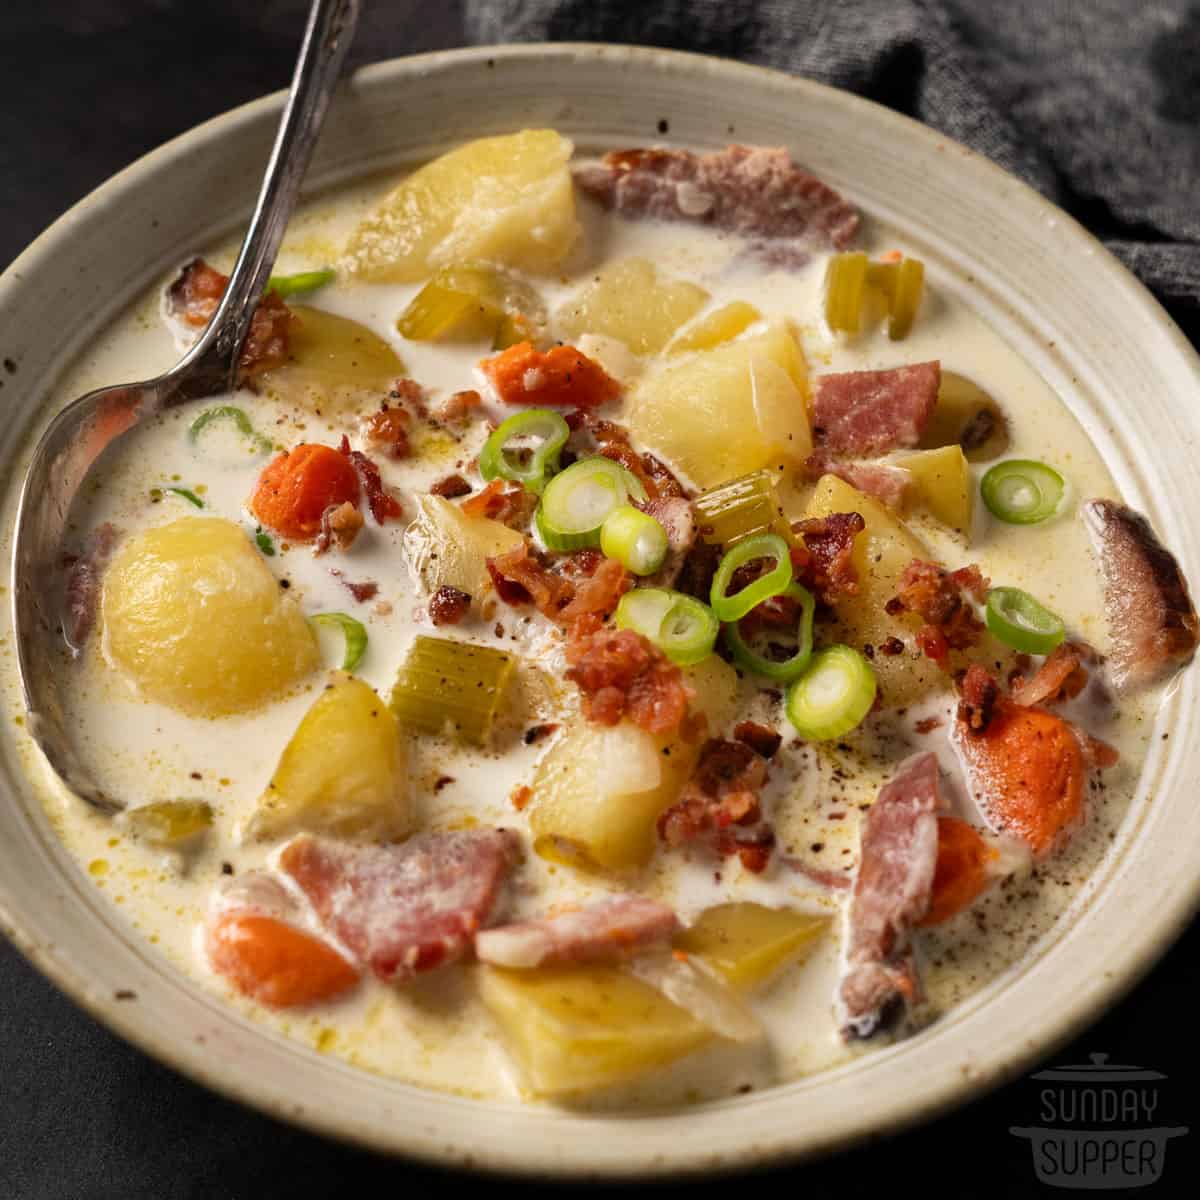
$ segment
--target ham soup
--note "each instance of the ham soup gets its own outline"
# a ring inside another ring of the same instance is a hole
[[[464,1095],[603,1108],[669,1104],[762,1089],[916,1033],[1029,953],[1103,855],[1132,797],[1164,683],[1191,658],[1198,623],[1177,565],[1144,519],[1122,505],[1106,466],[1058,397],[972,310],[954,273],[913,257],[902,233],[871,221],[778,149],[624,150],[586,159],[553,130],[467,143],[405,178],[344,189],[299,212],[243,353],[238,391],[182,406],[133,431],[99,463],[76,513],[63,578],[62,690],[83,763],[126,810],[107,818],[46,782],[52,822],[95,886],[179,968],[265,1025],[367,1070]],[[210,318],[227,280],[228,246],[187,262],[94,345],[61,386],[59,399],[167,367]]]

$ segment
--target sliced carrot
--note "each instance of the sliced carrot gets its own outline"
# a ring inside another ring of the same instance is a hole
[[[958,722],[958,746],[971,777],[972,790],[983,811],[1003,830],[1023,840],[1039,859],[1053,851],[1082,816],[1086,767],[1081,744],[1072,726],[1057,715],[1036,707],[1023,707],[1001,696],[984,731],[973,733],[961,717]]]
[[[614,399],[620,394],[621,386],[599,364],[571,346],[558,346],[546,352],[537,351],[530,342],[521,342],[482,362],[481,366],[502,401],[507,404],[568,407],[580,409],[592,408]]]
[[[929,911],[917,924],[928,927],[946,921],[970,905],[990,885],[988,863],[997,857],[996,852],[970,824],[958,818],[944,816],[938,818],[938,850]]]
[[[281,1008],[311,1004],[331,999],[357,983],[358,972],[344,957],[324,942],[275,918],[254,913],[234,912],[219,919],[209,930],[207,944],[209,959],[215,971],[229,979],[239,991],[270,1007]]]
[[[330,507],[349,502],[357,506],[360,493],[359,476],[348,456],[331,447],[318,444],[301,444],[288,453],[279,456],[264,469],[256,485],[250,507],[256,518],[264,525],[284,537],[302,541],[312,539],[320,530],[322,514]]]

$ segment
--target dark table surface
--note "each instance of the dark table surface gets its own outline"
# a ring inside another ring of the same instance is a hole
[[[294,1200],[459,1182],[445,1173],[382,1159],[296,1131],[205,1091],[123,1043],[87,1017],[0,940],[0,1200]],[[296,49],[297,0],[178,2],[174,0],[9,0],[0,41],[0,266],[6,266],[35,235],[109,175],[160,143],[220,111],[286,84]],[[1009,1134],[1009,1126],[1036,1124],[1036,1085],[1019,1080],[940,1120],[821,1162],[757,1175],[755,1184],[771,1194],[802,1193],[815,1198],[856,1195],[880,1185],[939,1196],[1002,1197],[1051,1192],[1034,1181],[1029,1146]],[[1200,991],[1200,929],[1195,925],[1121,1004],[1056,1056],[1057,1062],[1085,1062],[1092,1051],[1167,1073],[1156,1123],[1193,1125],[1193,1136],[1172,1142],[1158,1195],[1195,1195],[1200,1110],[1187,1077],[1195,1059],[1194,1002]],[[396,0],[368,5],[355,52],[359,62],[460,44],[463,36],[459,3]],[[521,1191],[549,1192],[550,1185],[524,1185]]]

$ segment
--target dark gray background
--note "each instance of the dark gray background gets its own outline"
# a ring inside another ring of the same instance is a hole
[[[1113,0],[922,3],[916,0],[741,4],[702,0],[633,4],[544,0],[369,0],[354,56],[360,62],[465,43],[470,36],[576,37],[653,42],[779,63],[835,80],[974,142],[1048,192],[1115,245],[1160,292],[1181,324],[1196,338],[1196,150],[1200,99],[1200,5]],[[379,1159],[293,1130],[209,1094],[143,1056],[91,1021],[0,941],[0,1200],[259,1200],[368,1195],[457,1183],[442,1172]],[[304,8],[303,0],[7,0],[0,46],[0,268],[78,198],[144,152],[210,116],[287,83]],[[1017,1082],[933,1124],[814,1165],[766,1172],[749,1184],[770,1193],[844,1199],[877,1190],[956,1197],[1036,1195],[1027,1144],[1008,1135],[1008,1126],[1035,1123],[1037,1095],[1029,1082]],[[1193,1084],[1195,998],[1200,988],[1200,933],[1194,925],[1151,975],[1104,1019],[1055,1058],[1079,1063],[1093,1050],[1174,1075],[1162,1094],[1162,1122],[1200,1124]],[[1200,1130],[1171,1143],[1161,1195],[1194,1194]],[[1150,135],[1139,123],[1148,111],[1156,118]],[[1079,164],[1079,147],[1100,148]],[[1138,92],[1147,79],[1157,99]],[[1122,171],[1139,186],[1122,189]]]

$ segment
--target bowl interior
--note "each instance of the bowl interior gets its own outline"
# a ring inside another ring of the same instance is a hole
[[[903,1124],[1016,1073],[1091,1017],[1153,961],[1190,915],[1198,898],[1193,866],[1200,851],[1200,760],[1187,752],[1198,722],[1195,674],[1186,674],[1158,718],[1173,736],[1155,745],[1121,836],[1066,915],[1020,964],[917,1037],[820,1075],[757,1094],[663,1114],[598,1117],[460,1099],[377,1078],[259,1029],[169,968],[88,883],[59,845],[30,783],[43,769],[18,726],[5,723],[0,821],[0,925],[54,981],[125,1036],[203,1082],[274,1113],[347,1139],[444,1162],[543,1173],[622,1175],[708,1170],[813,1152]],[[696,56],[629,48],[559,45],[464,50],[385,63],[362,71],[340,93],[309,176],[312,190],[435,154],[460,139],[549,124],[588,147],[674,141],[713,148],[732,140],[780,145],[875,217],[900,227],[931,262],[955,265],[965,296],[1055,388],[1102,451],[1127,499],[1150,516],[1191,577],[1200,579],[1200,521],[1189,520],[1200,492],[1197,357],[1148,293],[1082,229],[1023,185],[958,145],[863,100],[780,74]],[[128,168],[62,218],[0,280],[0,356],[17,364],[3,385],[9,419],[0,432],[0,462],[11,490],[55,379],[96,333],[172,263],[233,228],[248,212],[282,104],[276,95],[208,123]]]

